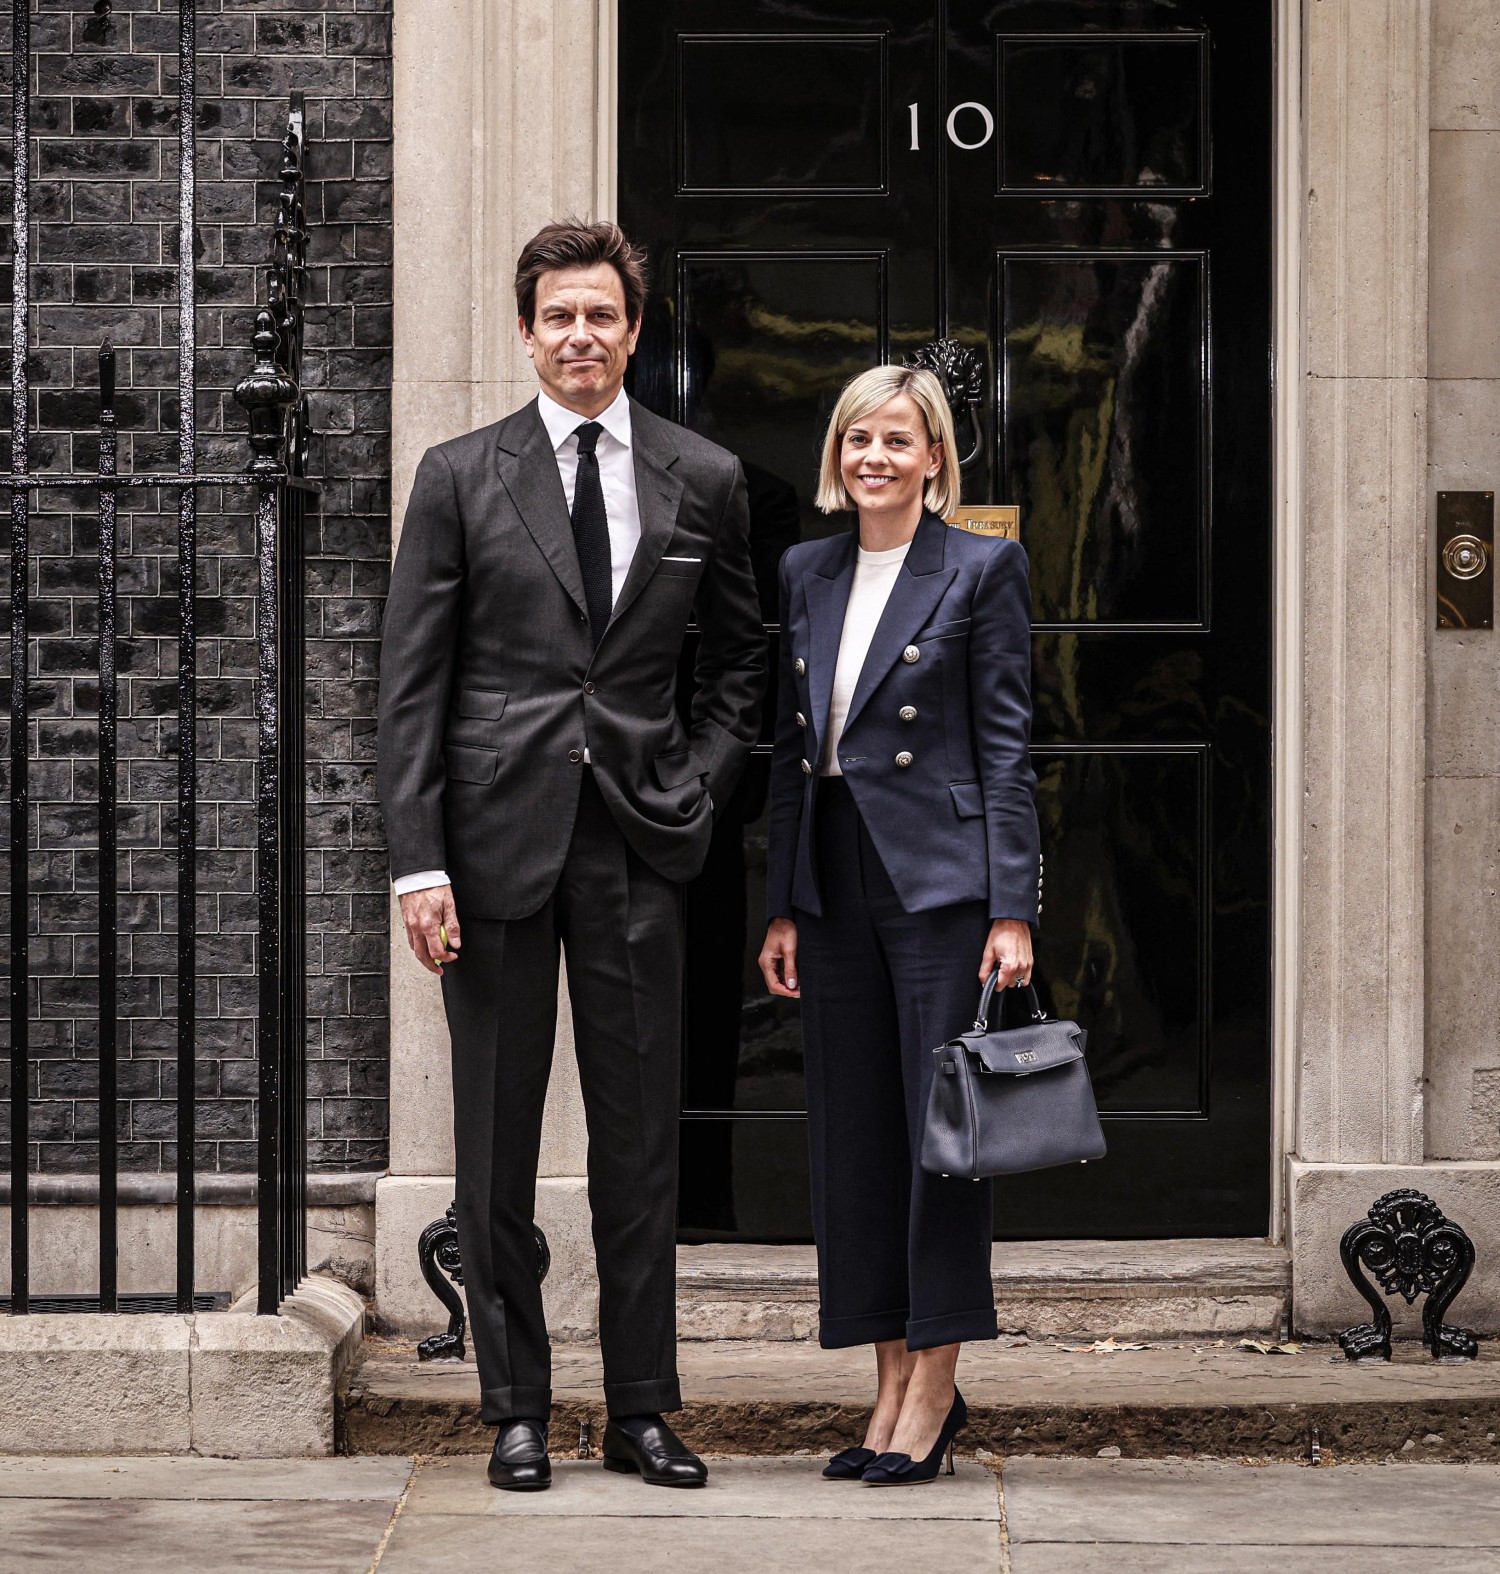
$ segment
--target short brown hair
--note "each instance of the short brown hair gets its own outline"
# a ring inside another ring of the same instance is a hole
[[[546,272],[572,268],[589,268],[601,263],[610,263],[620,278],[625,298],[627,321],[633,325],[639,321],[644,307],[647,285],[644,253],[632,244],[618,225],[607,220],[589,224],[575,218],[547,224],[523,246],[517,264],[514,284],[518,311],[529,330],[534,324],[536,290],[539,279]]]

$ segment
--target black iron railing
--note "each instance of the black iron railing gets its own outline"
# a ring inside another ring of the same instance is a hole
[[[305,130],[301,94],[290,99],[265,305],[256,317],[254,367],[234,391],[248,415],[253,458],[244,473],[198,473],[195,421],[195,21],[193,0],[179,0],[178,472],[118,473],[112,347],[100,348],[99,468],[92,474],[29,472],[28,334],[30,242],[30,52],[28,0],[13,0],[13,246],[11,470],[0,481],[11,497],[10,612],[10,941],[11,1313],[30,1311],[28,927],[28,516],[32,493],[92,489],[98,496],[99,1175],[98,1296],[63,1298],[71,1308],[110,1312],[161,1308],[162,1297],[119,1295],[116,1039],[117,948],[116,943],[117,608],[116,515],[120,490],[175,488],[179,497],[176,1149],[176,1310],[190,1312],[205,1299],[195,1294],[196,824],[195,584],[198,493],[205,488],[253,487],[255,496],[257,712],[256,816],[259,1312],[272,1313],[305,1273],[305,1073],[303,637],[303,520],[310,487],[305,478],[308,424],[300,377],[307,238],[303,193]]]

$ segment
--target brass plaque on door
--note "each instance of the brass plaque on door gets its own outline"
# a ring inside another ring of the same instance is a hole
[[[960,508],[944,518],[950,526],[983,535],[1001,536],[1020,541],[1020,513],[1018,505],[985,505]]]
[[[1437,494],[1435,545],[1436,552],[1437,622],[1438,629],[1487,629],[1493,627],[1494,539],[1494,492],[1441,492]]]

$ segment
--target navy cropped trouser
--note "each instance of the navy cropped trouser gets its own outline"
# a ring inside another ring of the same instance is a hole
[[[805,1045],[813,1215],[819,1262],[821,1345],[836,1348],[903,1338],[911,1350],[997,1336],[990,1270],[991,1184],[926,1174],[916,1161],[935,1048],[972,1025],[980,988],[978,970],[989,926],[985,903],[966,903],[913,914],[904,911],[844,780],[832,776],[819,783],[816,833],[822,916],[795,912]]]

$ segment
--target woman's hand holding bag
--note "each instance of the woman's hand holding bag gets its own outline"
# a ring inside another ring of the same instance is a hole
[[[1047,1020],[1030,985],[1026,986],[1032,1018],[1023,1028],[990,1030],[988,1018],[1000,976],[996,970],[985,983],[974,1028],[936,1050],[919,1163],[927,1172],[973,1179],[1022,1172],[1102,1158],[1107,1150],[1084,1055],[1086,1032],[1074,1022]]]

